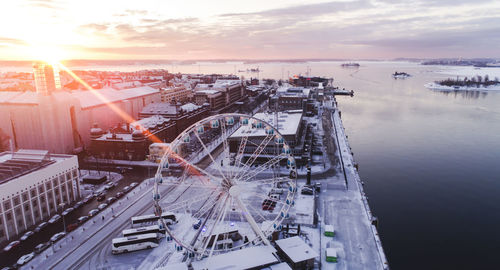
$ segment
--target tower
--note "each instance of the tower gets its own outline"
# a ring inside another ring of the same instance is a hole
[[[61,89],[61,84],[59,74],[57,68],[45,62],[35,62],[33,65],[33,69],[35,81],[36,91],[38,93],[46,95],[50,95],[52,91],[53,92]]]

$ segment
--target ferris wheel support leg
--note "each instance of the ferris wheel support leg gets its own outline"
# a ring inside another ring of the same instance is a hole
[[[235,200],[242,211],[243,215],[250,225],[254,231],[262,240],[265,245],[270,246],[270,242],[269,241],[257,224],[254,219],[250,214],[250,213],[246,207],[242,202],[239,197],[240,196],[234,196],[233,199]]]

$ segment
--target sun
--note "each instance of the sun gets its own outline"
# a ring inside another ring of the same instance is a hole
[[[48,63],[52,65],[57,65],[61,62],[60,61],[66,58],[67,54],[63,49],[57,46],[35,45],[33,45],[29,47],[29,52],[31,59],[38,61],[43,61]]]

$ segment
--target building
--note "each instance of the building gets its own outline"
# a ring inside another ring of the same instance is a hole
[[[314,269],[314,264],[315,258],[319,256],[316,251],[315,251],[298,236],[277,240],[275,241],[277,250],[280,257],[285,258],[285,260],[289,265],[293,269],[301,270],[306,269]]]
[[[20,150],[16,152],[0,152],[0,242],[8,241],[27,230],[32,228],[42,221],[47,220],[52,216],[77,201],[81,197],[78,176],[78,164],[77,157],[71,155],[51,154],[47,151],[39,150]]]
[[[123,124],[105,133],[101,129],[96,126],[90,130],[91,136],[91,153],[99,158],[107,159],[128,160],[145,160],[148,153],[149,146],[155,142],[170,142],[176,137],[176,129],[175,122],[163,117],[159,115],[154,115],[129,124]]]
[[[277,101],[278,104],[278,110],[294,110],[299,109],[306,110],[307,101],[310,96],[311,88],[282,86],[284,87],[278,88],[276,94],[272,99],[270,107],[273,109]]]
[[[223,98],[216,97],[217,101],[214,101],[214,105],[215,107],[219,106],[221,100],[225,101],[223,107],[215,111],[216,114],[221,111],[234,105],[237,101],[242,100],[246,97],[246,93],[244,88],[240,80],[236,78],[232,78],[226,79],[217,79],[215,83],[207,84],[200,83],[196,85],[195,89],[192,91],[196,101],[197,91],[205,91],[197,95],[200,103],[203,95],[205,98],[205,102],[210,103],[208,100],[208,95],[216,95],[214,91],[220,92]]]
[[[174,104],[168,103],[152,103],[143,108],[143,109],[140,113],[140,118],[150,117],[154,115],[159,115],[165,118],[169,119],[175,123],[176,136],[179,134],[191,125],[209,116],[210,111],[208,105],[199,106],[191,103],[188,103],[183,105],[179,103]]]
[[[89,131],[96,122],[104,131],[126,121],[130,121],[129,117],[137,120],[140,111],[149,103],[161,101],[159,90],[146,86],[132,88],[120,90],[110,88],[88,91],[56,91],[47,95],[33,92],[0,92],[0,128],[12,141],[16,149],[22,148],[47,150],[53,153],[73,153],[80,152],[89,146],[91,140]]]
[[[37,62],[33,64],[33,71],[34,75],[36,92],[40,94],[47,95],[51,94],[51,93],[56,91],[61,90],[61,83],[59,75],[57,68],[47,63],[43,62]]]
[[[277,128],[278,132],[282,135],[295,157],[297,164],[301,164],[301,157],[303,153],[303,141],[304,143],[303,128],[302,111],[296,110],[298,111],[278,112],[277,121],[278,121]],[[244,160],[248,159],[253,154],[257,147],[267,135],[265,131],[265,126],[257,126],[256,123],[250,123],[247,125],[243,125],[234,132],[228,139],[231,153],[237,153],[242,138],[248,136],[248,140],[253,143],[247,143],[243,155]],[[268,123],[276,128],[275,121],[275,113],[258,113],[253,116]],[[273,139],[267,146],[264,151],[270,155],[274,155],[276,151],[276,146]],[[281,151],[281,145],[278,150]]]
[[[174,86],[163,88],[160,89],[161,101],[162,102],[166,102],[170,103],[173,101],[184,103],[188,101],[192,95],[192,90],[187,88],[183,85],[179,85],[181,86]]]
[[[216,111],[224,107],[226,103],[225,101],[226,101],[225,97],[221,91],[215,90],[199,90],[194,93],[194,100],[196,104],[201,106],[202,105],[206,103],[208,103],[210,107],[209,107],[211,111]]]

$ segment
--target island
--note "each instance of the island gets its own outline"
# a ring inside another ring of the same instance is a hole
[[[470,78],[466,77],[462,79],[458,78],[454,79],[449,78],[441,81],[436,81],[432,83],[425,84],[425,87],[432,90],[449,91],[500,91],[500,83],[498,77],[493,80],[491,80],[487,74],[483,77],[479,75]]]

